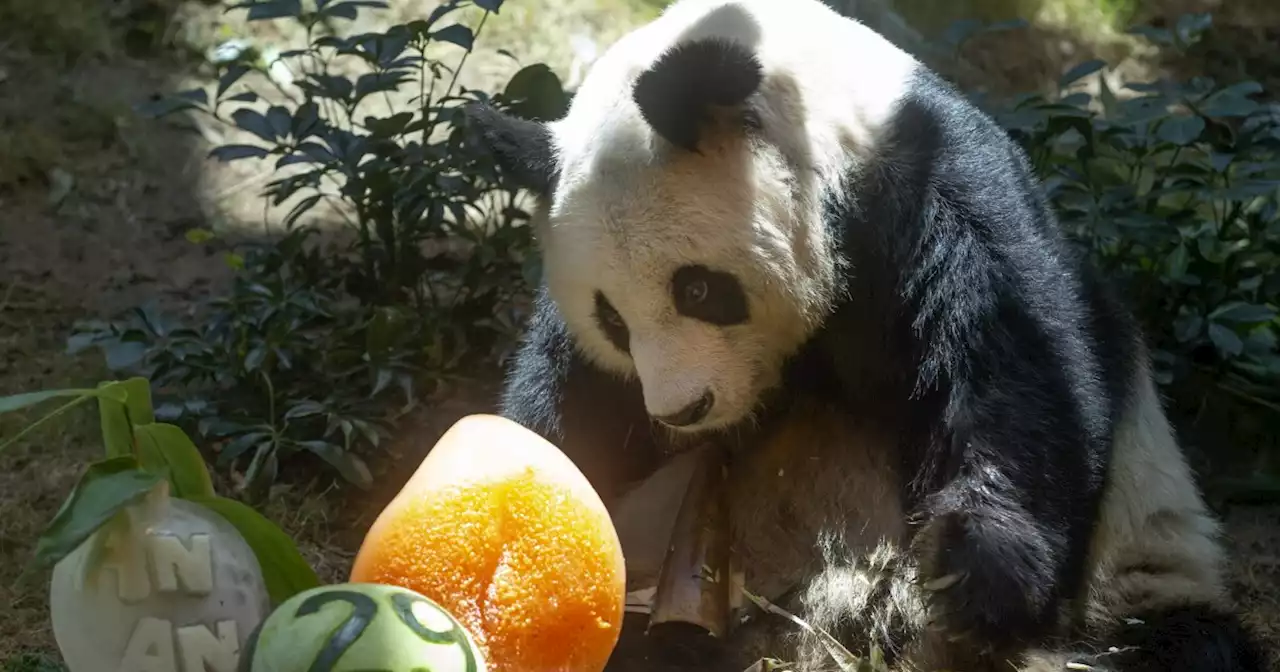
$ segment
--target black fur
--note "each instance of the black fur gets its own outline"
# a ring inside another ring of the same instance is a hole
[[[887,131],[876,159],[852,178],[857,195],[853,209],[829,208],[828,226],[843,235],[832,251],[848,270],[835,313],[789,365],[784,388],[771,395],[761,425],[786,414],[789,402],[806,397],[832,401],[901,437],[898,450],[903,502],[917,524],[910,550],[921,581],[926,584],[931,617],[963,655],[1010,656],[1049,637],[1065,601],[1081,591],[1087,549],[1103,490],[1116,421],[1130,397],[1138,366],[1139,335],[1132,320],[1059,230],[1022,152],[998,126],[940,78],[921,70]],[[553,303],[540,293],[529,334],[512,367],[502,413],[556,441],[605,495],[658,465],[667,447],[650,429],[639,387],[596,371],[580,359]],[[1234,659],[1212,658],[1248,639],[1226,620],[1191,616],[1173,611],[1144,637],[1160,650],[1159,669],[1141,661],[1114,668],[1128,672],[1163,669],[1227,672],[1262,669],[1245,647]],[[693,107],[667,84],[637,85],[636,98],[659,133],[683,147],[697,142],[690,125],[711,95],[700,96]],[[687,51],[673,51],[648,80],[705,79]],[[1195,634],[1200,644],[1168,641],[1179,633]],[[507,149],[500,157],[526,156]]]
[[[668,50],[647,70],[637,78],[633,91],[633,98],[646,122],[662,137],[676,146],[696,152],[702,125],[709,120],[710,106],[730,106],[740,104],[756,91],[763,78],[761,65],[749,49],[735,42],[716,39],[685,41]]]
[[[923,582],[958,577],[953,587],[934,593],[935,617],[948,633],[969,635],[978,648],[1011,649],[1047,634],[1062,598],[1076,591],[1105,476],[1113,422],[1127,400],[1109,389],[1123,390],[1132,373],[1133,336],[1119,310],[1085,291],[1080,264],[1033,184],[1021,152],[995,124],[934,76],[920,71],[889,133],[890,155],[866,176],[859,193],[875,194],[843,224],[850,233],[894,225],[903,240],[880,250],[901,271],[880,280],[900,298],[898,332],[916,347],[911,359],[895,363],[919,370],[912,389],[898,392],[929,408],[931,421],[915,437],[911,500],[922,523],[914,542]],[[1124,365],[1104,371],[1098,353],[1106,352]],[[854,241],[859,250],[875,250],[862,238]]]
[[[1085,664],[1097,672],[1253,672],[1269,669],[1266,655],[1253,641],[1251,635],[1234,615],[1201,606],[1184,606],[1146,614],[1100,637],[1098,642],[1108,649],[1071,661]]]
[[[653,427],[644,406],[642,392],[638,383],[625,381],[590,366],[573,347],[562,318],[554,302],[540,289],[534,299],[534,306],[524,341],[508,374],[501,404],[505,416],[553,440],[575,463],[607,504],[625,486],[646,477],[657,467],[662,456],[656,449]],[[604,400],[609,402],[609,408],[600,407]]]
[[[508,172],[517,183],[540,194],[550,194],[555,188],[558,173],[549,130],[543,124],[508,114],[488,104],[470,104],[463,108],[470,127],[478,129],[482,141],[495,156],[500,166]]]
[[[672,301],[678,314],[718,326],[730,326],[747,323],[750,319],[749,306],[745,292],[740,282],[733,274],[713,270],[701,265],[694,264],[679,267],[671,277]],[[696,299],[688,296],[689,287],[700,283],[704,294]]]

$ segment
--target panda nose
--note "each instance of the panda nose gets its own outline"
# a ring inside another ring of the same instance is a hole
[[[706,417],[714,402],[714,397],[711,391],[707,391],[697,400],[681,410],[671,414],[656,417],[656,419],[664,424],[674,427],[686,427],[697,423]]]

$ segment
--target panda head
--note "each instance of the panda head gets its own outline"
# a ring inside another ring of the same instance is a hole
[[[815,6],[752,0],[683,0],[657,20],[621,38],[591,67],[564,118],[548,124],[522,120],[487,106],[471,110],[471,118],[504,169],[540,197],[534,230],[543,255],[544,281],[580,351],[599,367],[640,381],[648,414],[681,433],[722,429],[751,418],[764,392],[779,382],[784,363],[824,321],[836,296],[839,265],[832,236],[821,216],[826,202],[847,192],[840,187],[867,129],[853,121],[863,109],[839,87],[840,74],[820,74],[830,61],[805,69],[805,59],[823,61],[831,54],[805,46],[806,35],[845,43],[849,37],[812,28]],[[816,16],[844,31],[863,28],[830,12]],[[880,39],[868,30],[857,37]]]

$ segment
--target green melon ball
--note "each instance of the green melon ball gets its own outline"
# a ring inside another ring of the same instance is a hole
[[[455,618],[440,606],[417,592],[395,586],[360,583],[316,587],[298,594],[283,603],[254,630],[240,657],[239,672],[472,672],[485,672],[486,664],[472,637]]]

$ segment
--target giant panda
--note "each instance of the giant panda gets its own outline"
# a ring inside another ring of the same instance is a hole
[[[729,450],[733,540],[750,588],[861,655],[877,647],[898,670],[1056,670],[1226,672],[1263,670],[1263,655],[1227,601],[1218,523],[1205,505],[1160,403],[1139,328],[1060,230],[1022,151],[996,124],[932,71],[865,26],[814,0],[676,0],[656,19],[617,40],[590,69],[563,118],[543,124],[482,104],[468,108],[468,123],[508,175],[536,195],[535,232],[545,267],[523,342],[508,369],[500,412],[560,445],[614,508],[686,452],[711,442]],[[800,672],[840,669],[819,637],[783,619],[751,618],[709,656],[679,669],[740,671],[760,656],[790,660]],[[657,655],[630,669],[669,670]]]

